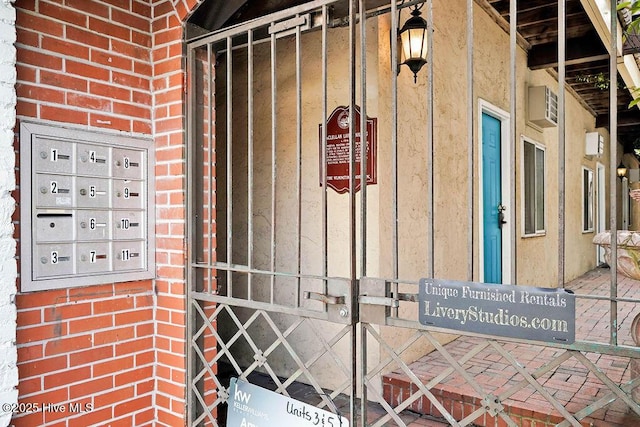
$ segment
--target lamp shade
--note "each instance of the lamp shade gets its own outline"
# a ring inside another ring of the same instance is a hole
[[[411,13],[412,16],[407,20],[398,35],[400,51],[399,59],[401,64],[407,65],[414,75],[414,82],[417,82],[417,74],[423,65],[427,63],[428,44],[427,33],[427,23],[421,16],[419,9],[414,9]]]
[[[621,179],[626,176],[627,170],[627,169],[623,163],[621,162],[617,167],[617,176]]]

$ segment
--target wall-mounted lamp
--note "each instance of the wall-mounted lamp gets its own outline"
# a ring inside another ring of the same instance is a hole
[[[627,173],[627,169],[623,163],[621,161],[620,163],[617,167],[617,175],[620,180],[621,180],[625,177]]]
[[[414,75],[414,83],[417,82],[417,74],[422,67],[427,63],[428,41],[427,30],[427,23],[421,16],[420,9],[416,6],[411,13],[412,16],[407,20],[398,34],[398,44],[400,52],[398,59],[400,61],[399,65],[407,65]],[[398,66],[398,74],[400,71],[400,66]]]

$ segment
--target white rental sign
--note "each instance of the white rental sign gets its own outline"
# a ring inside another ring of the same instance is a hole
[[[230,383],[227,422],[227,427],[327,427],[349,427],[348,420],[345,418],[330,412],[254,385],[240,379],[232,378]]]

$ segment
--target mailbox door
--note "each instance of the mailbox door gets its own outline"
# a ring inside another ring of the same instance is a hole
[[[113,260],[114,270],[118,271],[127,270],[134,270],[143,269],[145,265],[145,258],[143,250],[144,248],[144,242],[140,241],[115,241],[113,244]]]
[[[74,273],[73,243],[67,244],[40,244],[36,245],[35,250],[36,255],[33,261],[33,275],[35,279],[39,278],[69,275]]]
[[[117,180],[113,180],[112,201],[112,207],[115,209],[144,209],[145,199],[142,189],[142,181]]]
[[[140,239],[144,238],[144,232],[143,211],[113,211],[113,238],[118,240],[133,239]]]
[[[37,137],[34,144],[32,163],[35,171],[37,172],[72,173],[74,160],[74,147],[72,143],[66,141]]]
[[[76,183],[77,193],[76,198],[78,207],[83,208],[108,208],[111,200],[110,180],[106,179],[83,177],[76,177]]]
[[[44,242],[59,242],[72,241],[74,237],[74,221],[72,211],[68,211],[64,212],[40,212],[36,214],[35,235],[35,241],[39,243]]]
[[[141,151],[114,148],[112,152],[112,163],[113,167],[111,176],[119,178],[141,179],[144,177],[143,156]]]
[[[64,208],[70,208],[75,206],[75,202],[73,184],[73,179],[71,176],[42,174],[37,174],[35,187],[34,188],[35,204],[37,208],[45,207]]]
[[[77,239],[81,241],[106,240],[110,238],[111,222],[111,216],[109,211],[93,210],[78,210],[76,214],[76,221]]]
[[[90,175],[95,176],[108,177],[110,173],[109,169],[111,164],[110,159],[110,147],[86,144],[77,144],[77,173],[80,175]]]
[[[77,266],[77,272],[81,274],[84,273],[90,273],[107,272],[111,270],[111,254],[109,242],[91,242],[89,243],[79,243],[77,246],[77,255],[78,259]]]

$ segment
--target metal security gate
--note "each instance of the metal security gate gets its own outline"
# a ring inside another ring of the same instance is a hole
[[[411,425],[413,412],[429,405],[449,424],[518,425],[521,420],[502,403],[525,388],[545,402],[559,417],[548,424],[573,425],[617,401],[640,416],[640,407],[631,394],[640,381],[635,377],[610,378],[589,355],[609,355],[629,363],[640,354],[634,347],[617,345],[617,302],[634,305],[640,301],[616,296],[614,269],[610,296],[580,295],[583,299],[610,303],[613,329],[608,343],[577,342],[572,345],[552,345],[557,351],[548,364],[530,366],[510,353],[512,345],[537,343],[484,337],[470,345],[467,353],[458,356],[444,344],[455,337],[417,323],[419,278],[435,276],[435,260],[444,250],[435,228],[436,180],[435,176],[433,3],[420,1],[382,2],[314,0],[243,22],[188,41],[188,235],[189,243],[188,306],[188,425],[226,426],[231,378],[241,378],[348,418],[350,425]],[[458,235],[467,251],[459,256],[469,281],[474,278],[476,243],[474,236],[475,191],[474,70],[470,65],[463,93],[467,99],[467,147],[466,231]],[[428,23],[429,58],[416,86],[408,71],[397,72],[398,42],[393,36],[412,10],[418,10]],[[576,410],[546,390],[543,381],[567,363],[579,364],[607,390]],[[476,375],[473,358],[490,351],[517,373],[517,380],[495,394]],[[479,397],[461,407],[433,388],[454,374]],[[432,351],[446,367],[426,382],[413,368],[412,361]],[[516,111],[516,32],[511,26],[509,80],[511,111]],[[474,1],[466,2],[467,64],[474,64]],[[406,376],[409,392],[395,393],[383,377],[391,372]],[[563,95],[559,98],[559,146],[564,146]],[[377,149],[360,139],[369,135],[370,123],[376,123]],[[560,251],[558,275],[561,287],[564,276],[564,252]],[[561,202],[559,240],[564,241],[564,208]],[[515,242],[515,215],[510,214],[510,239]],[[560,199],[564,198],[564,169],[560,168]],[[559,82],[563,94],[563,53],[561,49]],[[516,126],[513,118],[511,136],[515,140]],[[516,280],[515,264],[508,271]],[[558,14],[565,14],[561,1]]]

